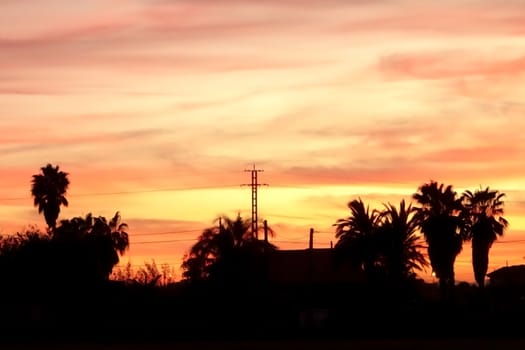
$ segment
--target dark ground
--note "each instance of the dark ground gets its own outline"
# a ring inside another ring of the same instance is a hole
[[[31,343],[6,344],[1,347],[6,350],[17,349],[45,349],[108,350],[169,350],[173,349],[182,350],[198,349],[221,350],[288,350],[292,349],[313,350],[337,350],[341,349],[364,350],[435,350],[476,349],[476,350],[491,349],[512,350],[525,349],[525,339],[488,339],[457,338],[453,339],[384,339],[376,340],[372,339],[350,340],[297,340],[275,341],[213,341],[169,342],[106,343],[102,342],[75,342]]]
[[[132,288],[119,286],[99,291],[88,291],[50,296],[39,300],[30,290],[25,294],[0,299],[0,349],[101,349],[152,349],[215,349],[277,350],[282,349],[322,350],[341,349],[416,349],[420,350],[489,349],[503,350],[525,349],[525,289],[499,290],[493,289],[481,295],[477,289],[467,285],[458,286],[454,304],[445,304],[440,301],[434,285],[422,285],[413,299],[393,299],[394,292],[386,290],[360,290],[352,286],[336,286],[305,290],[301,287],[259,290],[256,294],[246,293],[252,288],[214,289],[210,287],[193,290],[170,288]]]

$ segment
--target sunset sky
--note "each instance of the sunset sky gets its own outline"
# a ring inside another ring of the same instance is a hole
[[[506,193],[506,217],[511,224],[504,238],[492,248],[489,272],[506,264],[525,264],[525,83],[525,0],[474,0],[470,1],[364,0],[102,0],[80,1],[54,0],[0,0],[0,234],[11,234],[33,224],[44,230],[45,222],[31,203],[30,178],[49,162],[70,173],[69,207],[62,210],[61,219],[89,213],[110,217],[118,210],[129,227],[132,248],[121,260],[139,266],[146,260],[180,266],[182,255],[218,214],[250,216],[251,191],[239,185],[250,182],[249,167],[263,169],[259,194],[259,216],[267,219],[275,231],[274,244],[285,249],[306,247],[309,227],[315,228],[315,247],[327,247],[335,240],[333,222],[348,215],[347,202],[359,196],[374,208],[411,196],[421,184],[431,179],[453,185],[458,192],[488,186]],[[470,246],[466,245],[456,264],[457,279],[472,281]]]

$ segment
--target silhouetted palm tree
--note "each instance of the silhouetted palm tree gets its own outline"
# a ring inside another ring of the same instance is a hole
[[[60,246],[61,251],[66,255],[66,259],[70,260],[69,265],[74,269],[72,273],[80,274],[83,279],[97,281],[108,280],[113,268],[119,261],[119,255],[123,255],[129,247],[129,239],[127,231],[128,227],[126,223],[121,223],[120,213],[118,211],[113,218],[108,222],[105,217],[93,217],[91,213],[87,214],[85,218],[81,217],[76,217],[69,220],[62,220],[56,229],[52,239]]]
[[[59,166],[54,167],[50,164],[45,165],[47,166],[41,168],[41,173],[39,174],[33,175],[31,193],[34,198],[34,206],[38,206],[38,212],[43,213],[50,232],[52,232],[55,228],[61,205],[68,206],[68,202],[65,196],[69,185],[68,173],[59,170]]]
[[[415,270],[421,271],[429,264],[421,251],[423,247],[420,237],[417,232],[419,225],[419,221],[416,213],[416,209],[410,205],[406,206],[405,201],[401,200],[399,210],[392,204],[385,205],[385,209],[380,215],[380,221],[378,231],[381,248],[382,264],[387,276],[391,282],[397,283],[404,282],[415,277]]]
[[[379,281],[385,278],[391,283],[398,284],[405,282],[414,277],[415,270],[420,270],[429,265],[420,250],[422,247],[416,231],[419,223],[415,214],[415,210],[410,204],[407,208],[404,199],[400,204],[399,210],[391,204],[385,205],[385,209],[382,213],[376,210],[371,211],[360,198],[347,203],[352,215],[336,222],[336,238],[340,238],[335,246],[339,252],[338,256],[348,258],[354,265],[358,265],[366,274],[370,282]]]
[[[242,219],[239,214],[234,220],[226,216],[220,216],[215,220],[216,226],[205,229],[184,259],[182,266],[184,270],[183,275],[186,279],[194,280],[213,279],[221,280],[228,279],[250,278],[255,264],[265,251],[277,249],[274,245],[257,239],[251,230],[251,221]],[[269,234],[274,235],[273,231],[268,227]]]
[[[475,279],[481,289],[484,287],[485,278],[488,268],[490,248],[498,236],[502,236],[505,230],[508,225],[508,221],[503,217],[504,211],[503,207],[504,203],[502,199],[505,195],[496,190],[490,190],[488,186],[485,190],[480,189],[473,192],[467,190],[463,194],[464,204],[469,220],[469,226],[468,237],[472,242],[472,261]]]
[[[376,210],[370,211],[369,207],[364,204],[361,198],[350,201],[347,206],[350,210],[350,215],[346,218],[337,220],[334,226],[336,226],[336,237],[338,240],[335,246],[339,257],[348,258],[354,265],[358,265],[370,279],[378,272],[376,271],[379,264],[380,250],[380,245],[378,240],[377,229],[379,221],[379,214]]]
[[[445,186],[434,181],[422,185],[418,188],[418,192],[413,195],[413,199],[421,205],[415,208],[417,212],[418,219],[421,223],[421,230],[428,245],[428,254],[432,268],[438,278],[443,299],[451,299],[455,281],[454,265],[457,255],[461,252],[462,246],[463,223],[461,215],[463,211],[461,200],[453,189],[451,185]]]

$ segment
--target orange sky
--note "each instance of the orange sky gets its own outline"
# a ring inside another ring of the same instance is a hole
[[[29,198],[30,177],[49,161],[70,173],[70,207],[63,210],[61,218],[87,214],[111,216],[118,210],[130,226],[131,249],[122,261],[140,265],[147,258],[176,265],[202,229],[210,225],[218,214],[250,216],[250,189],[238,186],[251,180],[243,170],[255,164],[266,171],[259,178],[271,186],[259,190],[260,213],[278,233],[274,240],[280,248],[305,248],[309,227],[316,228],[316,247],[327,247],[334,238],[333,222],[347,215],[346,203],[359,195],[376,208],[383,202],[409,199],[418,186],[430,179],[453,184],[458,191],[486,185],[507,193],[506,208],[510,226],[505,238],[492,249],[490,269],[523,262],[525,243],[525,197],[524,170],[525,90],[525,0],[424,2],[412,0],[279,0],[254,1],[224,0],[175,1],[161,0],[94,0],[90,2],[10,0],[2,2],[0,14],[0,175],[0,233],[8,234],[31,224],[46,227]],[[458,279],[472,281],[469,247],[465,246],[456,266]]]

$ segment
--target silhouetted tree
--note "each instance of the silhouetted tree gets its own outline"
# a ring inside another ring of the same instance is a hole
[[[56,229],[53,238],[54,241],[61,246],[62,250],[68,255],[68,260],[77,264],[71,264],[74,270],[70,273],[80,273],[80,277],[90,280],[99,281],[108,279],[113,267],[119,262],[119,254],[122,255],[129,247],[129,239],[127,231],[128,227],[126,223],[121,223],[121,217],[118,211],[108,223],[106,218],[101,216],[93,218],[92,214],[87,214],[85,218],[81,217],[77,217],[67,220],[62,220]]]
[[[51,282],[49,280],[50,270],[54,270],[54,252],[49,235],[42,234],[37,228],[29,228],[24,232],[0,237],[0,277],[2,281],[2,291],[8,289],[12,293],[26,293],[32,290],[37,286],[41,287]]]
[[[420,271],[427,267],[428,263],[422,251],[423,247],[420,237],[417,232],[419,225],[419,221],[416,213],[416,209],[410,205],[406,206],[405,201],[401,200],[398,210],[394,205],[390,204],[385,205],[385,209],[379,215],[380,220],[378,229],[380,249],[382,258],[382,265],[389,280],[397,284],[415,278],[415,271]]]
[[[261,240],[257,240],[251,230],[251,221],[242,219],[238,214],[235,220],[225,216],[220,216],[215,220],[216,226],[205,229],[184,259],[182,266],[184,278],[195,281],[210,279],[224,281],[232,281],[242,279],[253,279],[257,273],[257,264],[262,262],[261,258],[265,252],[277,249],[274,245]],[[273,231],[269,228],[269,233],[273,236]]]
[[[351,214],[346,218],[340,219],[333,225],[336,227],[336,237],[338,240],[335,246],[338,256],[349,259],[351,263],[360,267],[370,279],[374,278],[378,271],[381,253],[379,239],[377,232],[379,221],[379,214],[376,210],[370,211],[369,206],[365,206],[361,198],[352,200],[347,204]]]
[[[38,206],[38,212],[43,213],[50,232],[54,230],[60,211],[60,205],[68,206],[68,202],[65,196],[69,185],[68,175],[69,174],[59,170],[59,166],[54,167],[50,164],[45,165],[47,166],[41,168],[41,173],[39,174],[33,175],[31,193],[34,198],[34,206]]]
[[[462,219],[463,207],[460,200],[451,185],[445,186],[434,181],[431,181],[420,186],[417,192],[413,195],[413,199],[417,201],[420,206],[415,208],[417,212],[418,219],[421,223],[421,230],[428,245],[428,254],[432,268],[438,278],[443,300],[451,298],[453,291],[455,281],[454,268],[455,259],[462,249],[464,223]]]
[[[387,204],[382,212],[375,210],[371,211],[360,198],[347,203],[352,215],[336,222],[336,238],[339,239],[335,247],[338,252],[338,256],[349,259],[353,264],[358,266],[364,271],[370,282],[388,281],[389,283],[399,285],[415,277],[415,270],[420,270],[428,265],[424,255],[419,251],[422,247],[416,231],[419,223],[415,214],[415,210],[410,204],[407,208],[404,199],[400,204],[399,210],[391,204]]]
[[[496,190],[491,190],[488,188],[476,190],[474,193],[468,190],[463,193],[464,204],[469,220],[468,239],[472,240],[472,261],[475,279],[481,289],[484,287],[485,278],[488,268],[490,248],[498,236],[502,236],[505,230],[508,225],[508,221],[503,217],[504,212],[503,205],[504,207],[503,197],[506,195]]]

